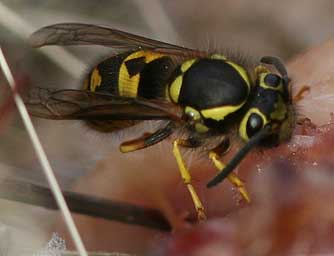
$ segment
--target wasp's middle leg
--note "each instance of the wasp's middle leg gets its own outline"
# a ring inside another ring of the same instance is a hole
[[[224,139],[216,148],[212,149],[209,153],[209,157],[219,171],[223,171],[226,165],[219,160],[220,156],[228,152],[230,148],[229,140],[225,137]],[[251,201],[248,193],[245,187],[244,183],[236,174],[232,172],[227,177],[227,178],[231,184],[232,183],[238,190],[244,200],[249,203]]]

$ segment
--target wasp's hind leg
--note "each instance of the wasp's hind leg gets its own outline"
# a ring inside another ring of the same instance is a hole
[[[173,122],[168,122],[168,124],[164,127],[160,129],[153,133],[145,133],[142,137],[129,141],[123,142],[120,146],[120,151],[123,153],[131,152],[151,146],[165,139],[173,133],[175,126]]]
[[[220,171],[223,171],[226,165],[219,160],[220,156],[228,152],[230,148],[229,140],[225,137],[224,139],[217,147],[213,149],[209,152],[209,156],[210,160],[214,163],[215,167]],[[227,178],[231,184],[232,183],[238,190],[243,199],[247,202],[250,203],[250,197],[245,187],[244,183],[236,174],[232,172],[227,177]]]
[[[181,153],[179,149],[179,146],[184,147],[198,147],[197,143],[190,138],[190,139],[185,140],[181,139],[176,139],[173,143],[173,153],[176,159],[183,181],[191,195],[197,214],[199,220],[201,221],[206,220],[205,210],[204,207],[195,190],[191,183],[191,176],[183,160]]]

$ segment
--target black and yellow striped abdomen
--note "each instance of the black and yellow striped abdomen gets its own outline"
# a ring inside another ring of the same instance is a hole
[[[174,64],[171,58],[163,54],[151,51],[136,51],[134,52],[129,52],[113,56],[103,61],[99,64],[90,72],[85,84],[85,88],[94,92],[101,92],[110,93],[117,96],[136,98],[137,97],[149,99],[160,98],[166,98],[166,87],[173,71]]]
[[[144,51],[133,51],[115,55],[103,61],[91,70],[87,78],[84,82],[84,88],[90,91],[111,94],[117,96],[136,98],[138,97],[148,99],[168,99],[166,88],[175,66],[172,60],[169,56],[159,53],[151,51]],[[123,129],[137,124],[140,121],[128,120],[97,121],[87,121],[89,126],[99,131],[106,132],[111,132]]]

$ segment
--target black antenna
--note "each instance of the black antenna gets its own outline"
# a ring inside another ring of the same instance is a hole
[[[252,137],[251,138],[237,153],[220,173],[213,178],[207,185],[208,188],[212,187],[216,185],[222,181],[231,173],[247,154],[252,148],[260,143],[260,141],[270,134],[271,129],[271,125],[267,125],[261,130]]]

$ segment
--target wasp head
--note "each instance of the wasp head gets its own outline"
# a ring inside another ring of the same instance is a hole
[[[264,69],[265,71],[259,73],[257,78],[246,108],[247,110],[240,124],[239,133],[242,139],[247,142],[254,135],[261,131],[266,126],[270,127],[268,135],[261,142],[262,145],[273,146],[278,145],[280,142],[290,138],[294,121],[294,112],[293,110],[289,87],[289,80],[284,66],[279,62],[280,66],[276,69],[282,74],[271,73],[268,69]],[[271,62],[270,64],[275,64]]]

